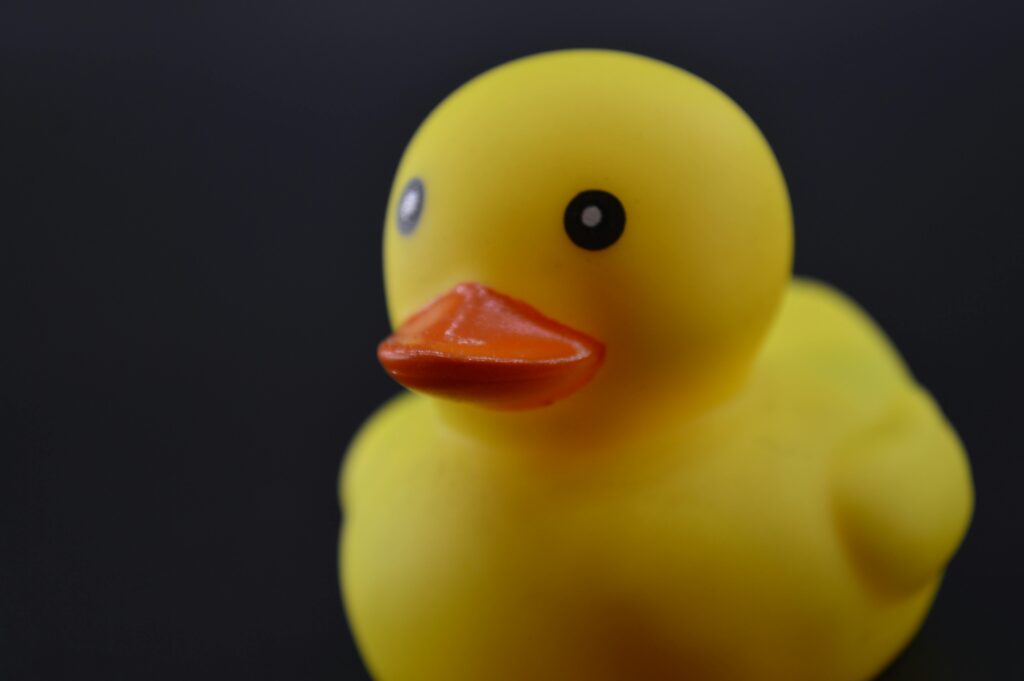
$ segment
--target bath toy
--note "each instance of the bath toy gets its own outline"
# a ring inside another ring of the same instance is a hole
[[[916,633],[969,522],[974,498],[968,463],[957,435],[875,324],[853,302],[825,284],[791,277],[791,211],[782,173],[764,137],[740,108],[716,88],[683,70],[645,57],[603,50],[572,50],[528,57],[494,69],[461,87],[432,112],[412,139],[397,170],[383,231],[386,295],[394,333],[378,347],[385,371],[410,389],[380,409],[357,433],[339,483],[344,516],[339,558],[344,602],[359,646],[374,677],[386,681],[685,679],[689,681],[862,681],[876,675]]]

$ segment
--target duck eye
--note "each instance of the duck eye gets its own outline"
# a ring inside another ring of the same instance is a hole
[[[577,246],[589,250],[601,250],[614,244],[620,237],[624,230],[626,218],[624,209],[621,203],[613,194],[600,190],[586,190],[575,196],[566,207],[564,218],[565,229],[568,236]]]
[[[420,178],[412,178],[406,185],[399,198],[396,211],[397,224],[399,232],[404,235],[410,235],[417,226],[422,213],[425,196],[424,186]]]

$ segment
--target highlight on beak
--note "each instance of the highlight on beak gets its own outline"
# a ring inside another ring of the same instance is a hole
[[[526,303],[500,293],[479,283],[470,282],[457,285],[406,320],[394,333],[378,345],[378,360],[394,379],[410,389],[450,399],[470,401],[496,409],[526,409],[545,406],[572,395],[592,379],[604,360],[605,348],[600,341],[545,316]]]

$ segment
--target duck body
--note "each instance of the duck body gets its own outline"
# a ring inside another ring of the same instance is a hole
[[[973,499],[967,459],[953,429],[870,318],[833,288],[792,278],[792,215],[781,169],[761,131],[731,99],[698,77],[653,59],[603,50],[570,50],[527,57],[496,68],[459,88],[426,118],[399,162],[385,221],[383,274],[393,332],[377,349],[384,370],[414,392],[395,398],[368,421],[350,447],[340,485],[344,521],[339,556],[342,592],[355,638],[375,678],[385,681],[502,681],[506,680],[867,681],[898,653],[919,627],[969,521]]]
[[[395,681],[443,679],[647,679],[855,681],[870,678],[888,663],[916,631],[938,588],[942,570],[966,529],[972,501],[966,458],[955,434],[871,321],[848,300],[822,284],[797,281],[790,286],[779,316],[743,388],[696,419],[683,419],[659,430],[591,444],[584,456],[536,441],[526,432],[521,442],[496,443],[472,437],[446,423],[428,397],[404,394],[381,409],[355,439],[342,481],[347,521],[341,559],[354,631],[377,678]]]

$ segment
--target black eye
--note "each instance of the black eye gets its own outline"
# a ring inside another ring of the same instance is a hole
[[[418,178],[413,178],[408,182],[400,195],[396,209],[397,226],[401,234],[408,235],[412,233],[418,224],[423,208],[425,197],[425,191],[422,181]]]
[[[582,192],[572,199],[566,208],[564,216],[565,230],[569,237],[577,246],[589,250],[599,250],[609,247],[619,239],[624,230],[626,218],[624,209],[620,201],[612,194],[599,190],[588,190]]]

